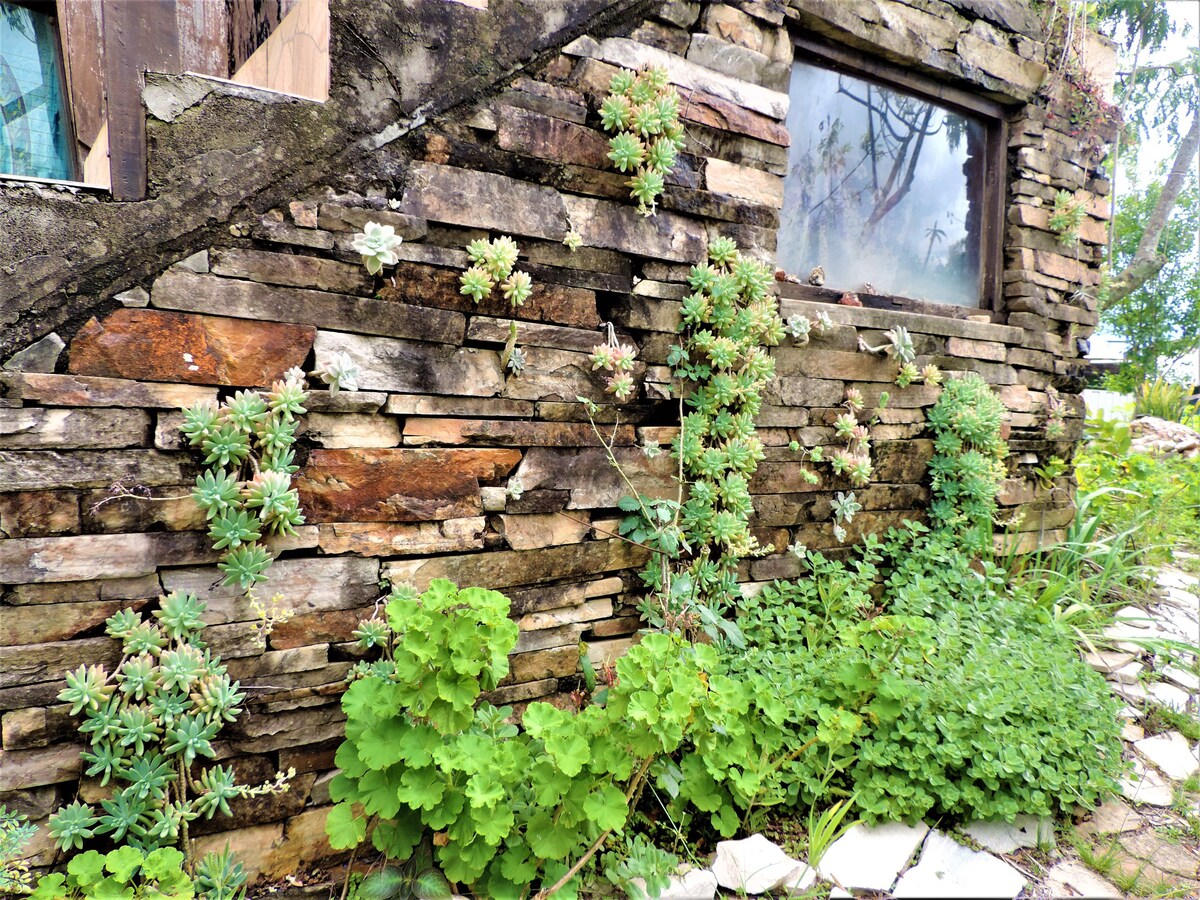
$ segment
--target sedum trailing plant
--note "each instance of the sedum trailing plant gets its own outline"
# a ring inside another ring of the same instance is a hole
[[[120,845],[146,852],[176,846],[187,855],[189,822],[231,812],[231,799],[285,791],[291,774],[280,774],[274,782],[255,787],[238,784],[230,767],[221,765],[202,766],[200,761],[217,756],[213,743],[221,729],[241,716],[244,693],[202,639],[204,603],[192,595],[177,591],[162,599],[150,620],[127,608],[106,620],[106,634],[122,643],[122,663],[111,673],[102,665],[82,666],[68,675],[59,700],[70,705],[70,714],[84,716],[80,731],[91,743],[83,755],[87,775],[98,778],[101,788],[113,784],[112,797],[100,801],[99,808],[75,800],[50,817],[49,828],[60,850],[81,850],[90,839],[105,836]]]
[[[239,391],[219,406],[204,402],[185,410],[181,430],[192,446],[201,448],[207,469],[198,476],[191,496],[205,512],[214,549],[225,551],[219,563],[226,585],[237,584],[245,591],[266,580],[266,571],[274,559],[260,541],[267,535],[295,535],[295,527],[305,522],[291,478],[296,469],[292,444],[308,395],[303,386],[303,372],[293,368],[267,392]]]
[[[1086,198],[1060,189],[1055,195],[1054,204],[1049,214],[1048,223],[1049,229],[1058,234],[1058,240],[1063,246],[1070,247],[1078,246],[1079,240],[1079,230],[1086,217]]]
[[[631,174],[628,186],[641,214],[649,216],[655,213],[657,199],[664,191],[665,179],[675,167],[679,153],[684,147],[683,129],[679,119],[680,98],[676,90],[669,84],[666,69],[649,67],[637,73],[627,70],[620,71],[612,78],[609,94],[601,106],[600,115],[602,128],[615,134],[610,138],[608,158],[620,172]]]

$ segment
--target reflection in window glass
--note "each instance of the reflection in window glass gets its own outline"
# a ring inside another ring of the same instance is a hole
[[[72,178],[60,75],[58,47],[53,21],[48,14],[0,0],[0,172],[45,178],[68,179]]]
[[[936,302],[975,306],[979,304],[985,129],[981,123],[905,93],[841,73],[798,62],[792,68],[788,124],[791,140],[778,252],[780,266],[805,278],[818,265],[824,269],[826,286],[840,290],[862,290]]]

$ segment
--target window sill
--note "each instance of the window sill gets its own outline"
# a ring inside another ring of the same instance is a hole
[[[857,293],[863,306],[848,306],[838,302],[843,292],[830,289],[784,282],[777,282],[783,318],[800,312],[812,316],[827,311],[835,322],[867,328],[885,330],[899,323],[915,332],[1013,344],[1020,343],[1024,334],[1024,329],[995,322],[996,315],[987,310],[936,304],[892,296]]]
[[[73,181],[69,180],[51,179],[7,173],[0,173],[0,185],[11,183],[18,184],[32,184],[86,191],[90,192],[107,194],[111,191],[108,186],[104,185]]]

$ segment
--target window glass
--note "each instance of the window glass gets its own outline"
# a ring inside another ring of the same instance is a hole
[[[804,278],[819,265],[824,271],[825,286],[839,290],[863,291],[966,306],[980,305],[981,226],[986,136],[984,123],[900,90],[798,61],[791,72],[788,124],[791,140],[778,252],[780,266]]]
[[[72,177],[66,122],[67,110],[64,106],[58,45],[54,23],[49,14],[0,0],[0,172],[22,175],[66,180]]]

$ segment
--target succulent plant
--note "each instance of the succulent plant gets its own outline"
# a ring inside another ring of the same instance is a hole
[[[340,351],[331,355],[315,373],[324,383],[328,384],[332,393],[336,393],[340,390],[357,391],[359,370],[352,357],[344,351]]]
[[[371,275],[378,274],[384,266],[393,266],[399,261],[395,250],[402,242],[402,238],[396,234],[393,226],[367,221],[362,232],[356,233],[351,243],[352,249],[361,254],[363,263]]]

